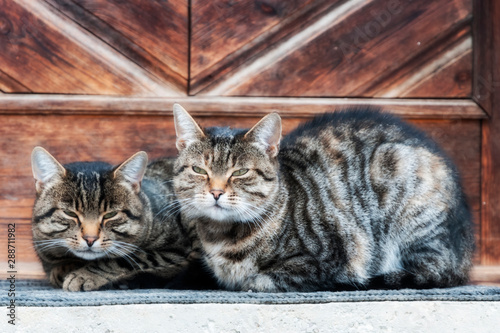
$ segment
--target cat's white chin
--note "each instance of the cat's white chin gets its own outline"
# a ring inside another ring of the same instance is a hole
[[[89,250],[82,251],[78,250],[75,250],[71,249],[71,252],[76,256],[83,259],[88,260],[94,260],[99,259],[105,256],[107,255],[103,252],[96,252]]]
[[[215,221],[229,223],[234,223],[243,222],[240,215],[234,210],[229,208],[225,208],[218,205],[213,205],[208,207],[201,207],[194,211],[192,210],[188,212],[189,217],[194,218],[207,218]]]
[[[213,205],[213,206],[207,208],[202,211],[205,216],[211,219],[222,222],[236,222],[237,218],[237,214],[232,210],[231,209],[227,209],[217,205]]]

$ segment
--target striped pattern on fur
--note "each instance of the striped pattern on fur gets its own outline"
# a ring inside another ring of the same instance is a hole
[[[438,147],[420,131],[396,118],[373,110],[353,110],[320,116],[301,126],[281,140],[281,123],[278,114],[268,115],[250,130],[223,128],[200,128],[181,106],[175,105],[174,110],[179,156],[175,165],[174,189],[182,205],[182,216],[199,235],[204,259],[221,284],[229,289],[273,292],[331,290],[342,288],[360,288],[449,287],[466,283],[471,265],[473,242],[470,212],[463,194],[456,169]]]

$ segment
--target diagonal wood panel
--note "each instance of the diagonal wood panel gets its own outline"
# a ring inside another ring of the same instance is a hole
[[[6,93],[21,92],[30,92],[30,90],[14,79],[5,73],[0,70],[0,92]]]
[[[216,71],[242,53],[254,53],[259,46],[272,35],[312,11],[317,10],[332,1],[324,0],[297,0],[283,1],[279,0],[257,1],[242,1],[226,0],[216,1],[194,0],[190,3],[192,7],[192,19],[191,64],[190,68],[193,85],[196,86],[208,73]]]
[[[45,1],[18,0],[14,1],[0,0],[0,29],[0,44],[2,48],[0,55],[0,71],[29,91],[44,93],[59,93],[155,96],[176,96],[185,95],[186,88],[158,77],[106,43]],[[10,84],[10,93],[23,91]],[[187,48],[187,36],[182,45],[172,45]]]
[[[188,2],[184,0],[156,1],[132,0],[123,1],[119,0],[73,0],[78,4],[105,22],[164,63],[169,65],[174,71],[187,80],[188,30]]]
[[[248,59],[258,57],[283,39],[292,36],[296,32],[307,27],[309,21],[313,21],[333,7],[347,0],[319,0],[311,2],[305,1],[299,3],[295,1],[258,1],[244,0],[238,1],[240,8],[247,8],[242,12],[238,12],[233,1],[229,1],[227,6],[218,6],[218,13],[215,17],[205,10],[205,15],[199,15],[198,12],[203,12],[206,2],[195,0],[192,5],[192,14],[193,18],[191,23],[192,39],[191,67],[190,94],[194,95],[213,83],[211,81],[219,79],[240,66],[244,66]],[[262,15],[262,11],[268,18],[256,22],[247,18]],[[224,17],[238,17],[239,21],[227,21]],[[209,62],[214,56],[218,61]],[[213,47],[213,43],[218,43],[217,47]],[[200,66],[199,61],[206,63]]]
[[[182,92],[186,91],[188,72],[188,0],[156,1],[130,0],[125,2],[121,1],[71,0],[45,0],[76,22],[110,45],[115,49],[139,65],[162,79],[166,84],[170,83],[176,86]]]
[[[205,95],[256,96],[357,96],[370,97],[376,95],[383,96],[384,92],[373,86],[373,82],[387,86],[379,78],[384,77],[391,81],[390,74],[401,72],[408,65],[408,74],[425,68],[428,72],[415,81],[420,87],[418,92],[407,89],[395,97],[409,96],[418,97],[458,97],[470,95],[470,86],[458,80],[453,84],[461,86],[441,90],[442,96],[437,96],[432,86],[437,81],[429,79],[446,66],[451,76],[470,77],[470,63],[450,67],[454,60],[462,58],[471,51],[471,44],[466,42],[452,54],[457,58],[451,59],[447,49],[440,52],[430,52],[470,27],[472,6],[470,0],[403,1],[393,0],[353,0],[337,3],[319,17],[309,18],[307,27],[290,32],[275,45],[268,45],[267,49],[246,59],[243,64],[238,64],[221,75],[217,71],[207,75],[214,78],[200,89],[190,92]],[[426,54],[434,55],[426,64],[419,64],[419,68],[411,68],[410,64],[416,64]],[[416,80],[415,76],[407,75],[408,79]],[[470,31],[467,36],[460,38],[470,39]],[[194,34],[197,27],[193,25]]]
[[[378,77],[372,81],[360,86],[354,93],[362,93],[367,96],[386,97],[439,97],[443,96],[454,97],[470,97],[471,90],[472,42],[470,24],[465,20],[463,26],[451,31],[448,35],[438,39],[434,45],[418,55],[410,59],[407,63],[401,64],[397,70],[389,71],[385,74]]]
[[[450,61],[441,65],[440,63],[438,68],[434,67],[430,67],[431,73],[424,77],[417,77],[414,86],[407,86],[407,90],[399,94],[399,97],[412,98],[424,96],[436,98],[441,96],[460,97],[471,97],[471,89],[472,80],[471,76],[472,54],[472,50],[470,49]]]

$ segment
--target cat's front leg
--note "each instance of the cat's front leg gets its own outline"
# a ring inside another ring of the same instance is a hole
[[[140,272],[145,272],[149,270],[143,270],[141,266],[135,267],[120,257],[116,259],[106,260],[100,260],[88,262],[85,266],[79,268],[71,272],[65,276],[62,286],[63,290],[75,292],[76,291],[91,291],[98,290],[107,285],[133,277]]]
[[[317,260],[310,256],[297,256],[290,259],[277,263],[263,271],[248,276],[241,285],[243,290],[249,290],[263,292],[304,292],[315,291],[326,288],[331,289],[335,288],[333,279],[327,283],[325,281],[321,281],[317,278],[320,273],[320,266]]]
[[[280,291],[277,286],[273,279],[269,276],[265,274],[253,274],[246,279],[242,284],[241,290],[246,291],[269,292],[276,292]]]
[[[48,274],[49,282],[54,286],[60,288],[62,287],[65,279],[68,274],[73,271],[77,270],[81,266],[73,264],[64,264],[62,265],[58,265],[51,268],[50,269]]]
[[[88,291],[97,290],[109,284],[133,279],[139,275],[145,273],[151,274],[163,279],[171,279],[183,271],[189,263],[187,258],[187,254],[182,255],[172,252],[163,251],[163,252],[152,251],[148,252],[142,251],[133,254],[133,261],[126,258],[120,258],[108,260],[90,262],[86,266],[72,272],[65,277],[63,285],[63,289],[67,291]]]
[[[97,290],[108,284],[109,284],[113,281],[106,276],[109,274],[98,274],[93,272],[86,266],[71,272],[65,278],[62,286],[63,290],[75,292],[76,291],[92,291]]]

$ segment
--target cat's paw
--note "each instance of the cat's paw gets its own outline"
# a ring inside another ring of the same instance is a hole
[[[260,274],[255,274],[248,278],[246,282],[243,285],[242,290],[247,291],[270,292],[277,292],[279,291],[274,281],[268,275]]]
[[[64,280],[63,286],[63,290],[72,292],[79,291],[92,291],[97,290],[111,282],[109,280],[99,275],[92,273],[85,269],[80,269],[67,275]]]
[[[76,270],[78,267],[74,265],[59,265],[61,266],[56,266],[52,268],[48,277],[51,284],[56,287],[61,288],[63,284],[65,277],[72,271]]]

